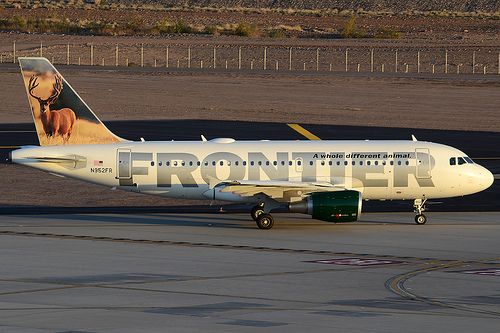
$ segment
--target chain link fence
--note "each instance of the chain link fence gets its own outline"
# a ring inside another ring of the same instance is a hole
[[[460,74],[500,74],[500,52],[472,51],[467,52],[447,51],[413,51],[389,49],[361,49],[317,48],[273,46],[247,46],[243,47],[231,45],[209,46],[187,46],[156,44],[97,44],[91,43],[71,44],[1,43],[0,48],[0,62],[16,63],[17,57],[34,56],[42,56],[48,58],[53,64],[96,66],[130,66],[149,67],[266,70],[310,71],[385,72]]]

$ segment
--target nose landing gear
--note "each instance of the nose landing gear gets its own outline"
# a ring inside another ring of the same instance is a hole
[[[416,224],[422,225],[426,223],[427,219],[427,217],[423,214],[421,213],[426,210],[425,209],[424,205],[427,199],[428,198],[423,198],[425,199],[415,199],[414,201],[414,205],[413,205],[415,209],[414,211],[417,215],[415,216],[415,220]]]

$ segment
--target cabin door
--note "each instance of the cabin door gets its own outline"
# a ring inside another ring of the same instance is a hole
[[[431,178],[431,172],[430,153],[428,148],[417,148],[415,149],[416,157],[416,178],[423,179],[428,178],[426,179]]]
[[[131,179],[131,150],[129,149],[119,149],[121,148],[117,149],[117,179]]]

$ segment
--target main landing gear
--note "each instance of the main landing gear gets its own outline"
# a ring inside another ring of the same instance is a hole
[[[427,199],[425,198],[423,199],[415,199],[414,201],[414,205],[413,205],[415,209],[414,211],[417,215],[415,216],[415,220],[416,224],[422,225],[426,223],[427,219],[427,217],[423,214],[421,213],[426,210],[425,209],[424,205]]]
[[[251,213],[252,218],[256,221],[257,225],[260,229],[270,229],[273,227],[274,223],[274,219],[271,214],[265,213],[264,212],[264,205],[260,204],[262,205],[257,205],[252,208]]]

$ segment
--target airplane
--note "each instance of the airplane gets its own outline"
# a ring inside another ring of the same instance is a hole
[[[130,141],[113,134],[97,117],[49,61],[38,57],[20,57],[19,61],[39,141],[41,146],[23,146],[9,154],[10,161],[52,173],[126,191],[175,198],[215,200],[254,204],[250,214],[260,229],[271,229],[275,221],[270,212],[276,208],[288,207],[289,211],[308,214],[315,219],[331,222],[352,222],[359,219],[363,200],[413,200],[416,224],[425,224],[427,219],[424,213],[426,200],[469,195],[486,189],[493,184],[494,177],[491,172],[474,162],[464,153],[456,148],[436,143],[418,141],[414,136],[409,141],[371,141],[367,140],[335,141],[237,141],[231,138],[219,138],[208,140],[202,135],[200,141]]]

